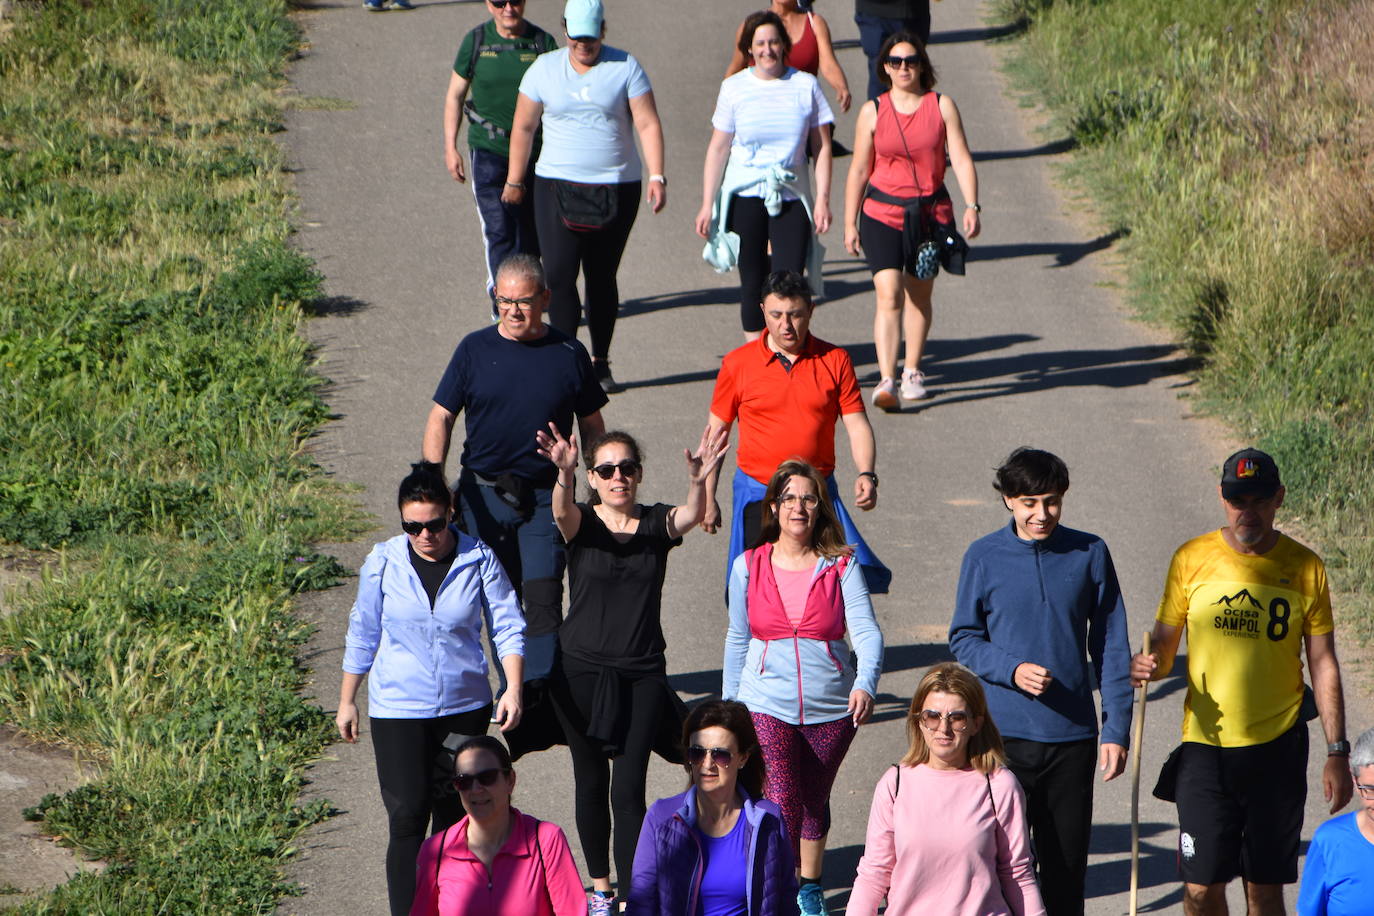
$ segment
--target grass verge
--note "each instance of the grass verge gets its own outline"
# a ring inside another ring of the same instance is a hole
[[[1070,179],[1088,192],[1100,216],[1121,233],[1132,301],[1145,318],[1170,326],[1198,361],[1199,407],[1229,422],[1239,435],[1276,455],[1288,486],[1287,515],[1318,541],[1336,587],[1344,593],[1339,612],[1362,640],[1374,636],[1374,403],[1374,1],[1365,0],[1001,0],[997,16],[1027,28],[1014,47],[1010,66],[1017,85],[1032,88],[1077,147],[1067,170]]]
[[[291,613],[291,594],[333,583],[343,569],[309,545],[356,529],[356,511],[303,453],[303,443],[327,416],[299,325],[321,288],[318,272],[288,245],[287,190],[272,133],[281,128],[282,67],[299,41],[283,0],[49,0],[18,4],[14,24],[0,40],[0,538],[49,556],[45,573],[0,625],[0,715],[31,736],[78,749],[101,762],[100,778],[28,812],[64,843],[110,864],[21,907],[28,913],[268,913],[287,891],[280,867],[301,830],[326,812],[296,803],[303,767],[329,739],[329,721],[298,696],[304,673],[294,654],[307,634]]]

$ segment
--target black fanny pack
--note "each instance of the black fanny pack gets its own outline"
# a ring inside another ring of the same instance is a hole
[[[968,245],[953,223],[942,223],[935,220],[933,213],[935,205],[951,198],[943,185],[932,195],[913,197],[900,197],[886,193],[870,185],[865,196],[882,203],[903,207],[903,261],[905,271],[923,279],[934,277],[936,263],[952,274],[964,276]]]
[[[560,216],[565,226],[572,231],[585,232],[602,230],[616,218],[618,211],[618,187],[613,184],[586,184],[550,178]]]

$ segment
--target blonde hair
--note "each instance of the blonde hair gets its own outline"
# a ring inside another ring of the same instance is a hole
[[[926,699],[931,693],[938,692],[959,696],[963,700],[972,726],[974,722],[981,719],[981,726],[970,736],[967,748],[970,764],[979,771],[990,776],[999,766],[1006,765],[1002,738],[989,713],[982,685],[972,672],[955,662],[946,662],[931,667],[922,678],[912,699],[907,716],[907,729],[909,748],[901,763],[909,767],[928,762],[931,751],[926,743],[920,720]]]

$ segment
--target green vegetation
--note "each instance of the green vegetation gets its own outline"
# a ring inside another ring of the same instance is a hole
[[[66,844],[110,864],[22,907],[28,913],[267,913],[287,891],[280,867],[301,829],[326,814],[322,805],[298,806],[302,769],[330,736],[326,715],[297,696],[304,674],[294,654],[308,633],[291,614],[291,594],[333,583],[344,570],[309,545],[356,529],[357,513],[338,491],[323,482],[302,446],[327,415],[298,325],[321,285],[311,263],[288,246],[287,190],[272,133],[281,127],[282,66],[299,41],[282,0],[50,0],[17,5],[17,21],[0,36],[0,538],[48,559],[43,575],[0,623],[0,716],[32,736],[79,749],[102,764],[97,780],[26,812]]]
[[[1002,0],[999,18],[1028,27],[1013,52],[1014,83],[1048,105],[1058,131],[1067,132],[1079,147],[1067,170],[1112,228],[1121,230],[1132,299],[1145,317],[1171,326],[1198,361],[1199,405],[1232,424],[1239,436],[1272,451],[1286,474],[1289,515],[1318,541],[1343,597],[1340,611],[1363,638],[1374,635],[1374,368],[1374,1],[1362,0]]]

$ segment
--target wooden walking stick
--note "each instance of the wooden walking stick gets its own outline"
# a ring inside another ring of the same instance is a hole
[[[1149,685],[1148,681],[1139,688],[1132,746],[1131,833],[1130,889],[1129,898],[1129,916],[1137,916],[1139,868],[1139,796],[1141,761],[1145,712]],[[1143,639],[1142,654],[1149,654],[1151,650],[1151,632],[1145,631]]]

